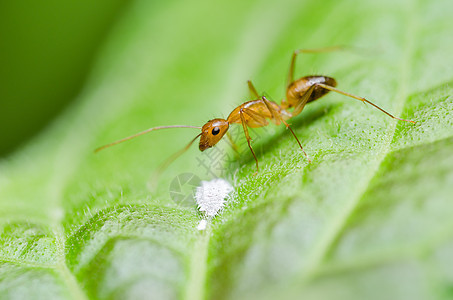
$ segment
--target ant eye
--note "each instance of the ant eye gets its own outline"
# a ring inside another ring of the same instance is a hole
[[[214,127],[212,131],[212,134],[215,135],[219,134],[220,130],[220,128],[218,127]]]

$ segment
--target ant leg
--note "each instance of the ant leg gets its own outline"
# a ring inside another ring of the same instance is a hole
[[[252,80],[249,80],[247,81],[249,90],[253,98],[254,96],[255,98],[256,99],[260,98],[260,97],[252,82],[250,81]]]
[[[394,116],[378,106],[366,99],[362,97],[356,96],[352,94],[339,90],[331,86],[320,83],[315,84],[317,85],[328,90],[344,95],[369,104],[378,109],[392,118],[397,120],[414,123],[414,124],[417,122],[410,120],[402,119]]]
[[[292,113],[292,116],[295,116],[299,114],[304,108],[313,92],[316,85],[313,85],[309,87],[299,100]]]
[[[304,154],[309,162],[311,162],[311,161],[307,154],[304,150],[299,140],[290,126],[284,119],[280,117],[279,113],[273,108],[272,107],[270,102],[263,95],[262,99],[265,104],[270,112],[273,114],[271,115],[278,115],[278,120],[282,122],[287,127],[285,128],[289,129],[299,145]],[[252,113],[258,115],[260,114],[253,111],[247,110],[246,113],[250,115]]]
[[[346,47],[340,46],[331,46],[333,47],[328,47],[312,49],[303,49],[295,50],[293,53],[287,78],[287,82],[286,86],[288,87],[294,80],[294,77],[295,63],[297,55],[301,53],[314,53],[331,52],[341,50],[342,50]]]
[[[263,102],[264,103],[271,114],[277,125],[279,125],[281,120],[282,121],[283,121],[281,117],[281,113],[280,112],[275,110],[272,106],[272,105],[268,99],[264,96],[261,97],[261,98]]]
[[[250,109],[246,108],[242,108],[243,113],[248,115],[250,117],[260,126],[257,127],[263,127],[268,125],[268,121],[267,121],[265,116]]]
[[[226,134],[230,143],[231,143],[231,145],[237,156],[239,156],[239,152],[238,149],[239,149],[237,145],[234,141],[230,133],[230,132],[227,131]]]
[[[299,140],[290,126],[286,121],[282,120],[282,121],[287,128],[288,130],[289,128],[292,134],[296,140],[300,147],[307,159],[310,164],[311,162],[311,161],[307,154],[304,150]]]
[[[259,170],[258,161],[254,151],[251,145],[250,141],[251,139],[249,135],[245,119],[243,109],[241,109],[240,112],[240,116],[242,125],[247,142],[250,149],[253,155],[256,162],[257,173]]]

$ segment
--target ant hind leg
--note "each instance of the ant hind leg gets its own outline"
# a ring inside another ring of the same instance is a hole
[[[340,90],[328,85],[320,83],[319,83],[315,85],[317,85],[325,89],[335,92],[354,99],[361,101],[364,103],[367,103],[371,105],[387,115],[394,119],[401,121],[410,122],[415,124],[417,122],[410,120],[408,120],[396,117],[391,114],[365,98],[354,95]]]
[[[295,50],[293,53],[287,78],[287,82],[286,87],[288,87],[294,80],[295,63],[296,61],[297,55],[301,53],[317,53],[330,52],[342,50],[346,47],[340,46],[331,46],[333,47],[329,47],[310,49],[303,49]]]

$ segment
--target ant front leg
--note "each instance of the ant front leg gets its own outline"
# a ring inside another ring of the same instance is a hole
[[[230,142],[232,147],[235,152],[236,156],[239,157],[239,148],[237,144],[235,142],[233,138],[230,133],[231,132],[226,132],[227,137],[229,141]]]
[[[241,109],[239,114],[240,114],[241,121],[244,132],[249,148],[251,151],[253,155],[256,162],[256,166],[257,170],[255,174],[259,171],[259,167],[257,158],[253,149],[250,142],[251,138],[250,138],[244,115],[244,111],[245,110]]]
[[[249,90],[251,95],[253,96],[251,97],[256,97],[253,99],[257,99],[260,98],[260,97],[256,89],[251,81],[252,80],[249,80],[247,81]]]

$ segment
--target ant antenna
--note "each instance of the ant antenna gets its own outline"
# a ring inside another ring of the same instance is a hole
[[[168,166],[180,156],[187,151],[190,147],[197,139],[199,137],[203,134],[201,133],[194,138],[182,149],[175,153],[171,156],[159,166],[157,173],[158,174],[162,173]]]
[[[141,132],[135,134],[119,140],[113,142],[105,145],[98,148],[93,151],[96,153],[104,149],[115,145],[126,141],[142,135],[152,131],[157,130],[171,128],[189,128],[202,129],[201,127],[184,125],[172,125],[168,126],[161,126],[150,128]],[[188,145],[190,146],[196,138]],[[197,137],[201,135],[200,133]]]
[[[189,144],[188,144],[182,149],[175,153],[166,160],[159,166],[157,170],[153,172],[153,174],[151,178],[151,185],[154,189],[156,187],[155,185],[159,179],[160,176],[166,168],[180,156],[187,151],[190,147],[196,140],[196,139],[202,135],[202,132],[195,137],[195,138],[191,140]]]

